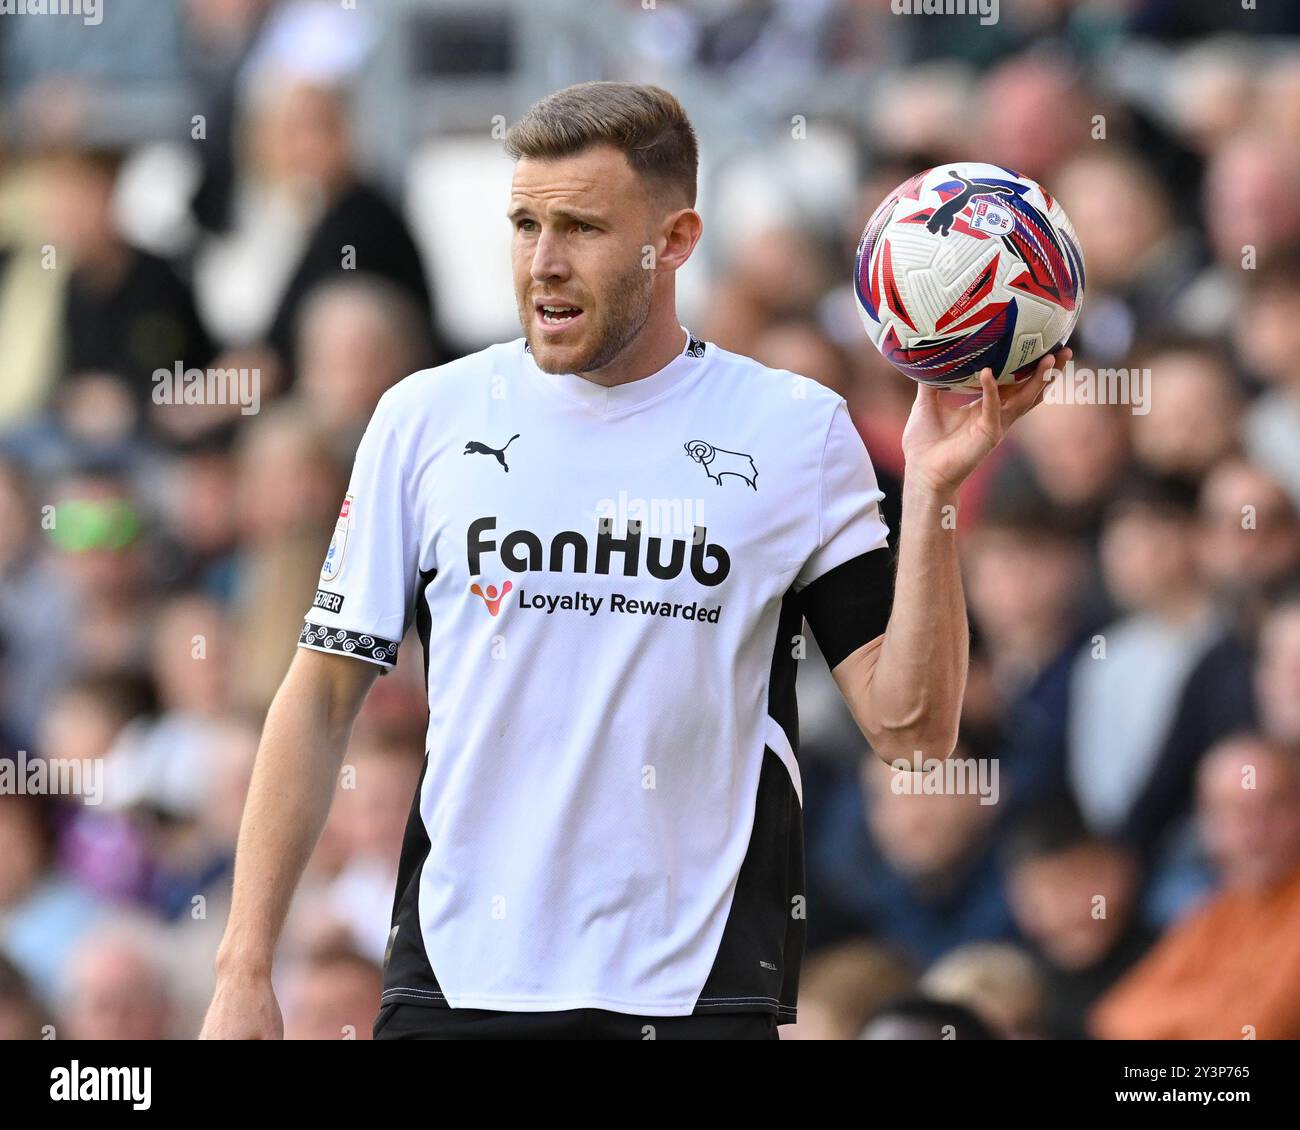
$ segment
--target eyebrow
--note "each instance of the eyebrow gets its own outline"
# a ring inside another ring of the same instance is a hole
[[[577,222],[597,225],[609,222],[604,218],[591,212],[579,212],[565,209],[551,213],[555,218]],[[523,204],[518,204],[510,207],[505,215],[513,223],[524,217],[536,218],[531,208]]]

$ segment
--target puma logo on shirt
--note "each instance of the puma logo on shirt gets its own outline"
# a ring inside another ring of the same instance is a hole
[[[478,441],[468,441],[462,454],[490,454],[494,456],[506,472],[510,472],[506,462],[504,452],[515,439],[519,438],[519,434],[515,433],[502,448],[496,449]]]

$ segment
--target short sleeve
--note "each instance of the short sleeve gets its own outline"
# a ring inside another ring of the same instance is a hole
[[[822,456],[817,504],[819,543],[796,576],[794,587],[803,613],[831,669],[858,648],[884,633],[892,607],[894,584],[894,553],[889,543],[889,530],[879,510],[883,495],[866,449],[849,415],[845,401],[841,400],[834,411]]]
[[[350,656],[380,665],[386,671],[393,668],[413,600],[418,570],[418,545],[410,501],[411,486],[404,463],[403,446],[391,423],[385,399],[381,400],[359,444],[348,488],[324,560],[317,589],[300,635],[299,646]]]

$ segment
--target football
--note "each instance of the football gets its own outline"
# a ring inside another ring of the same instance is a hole
[[[856,249],[854,281],[857,306],[868,335],[885,358],[901,372],[924,384],[948,388],[978,388],[978,372],[989,366],[1000,383],[1011,384],[1030,375],[1035,361],[1065,344],[1078,318],[1084,290],[1084,261],[1077,237],[1061,205],[1037,182],[994,164],[966,162],[940,165],[911,177],[888,195],[869,220]]]

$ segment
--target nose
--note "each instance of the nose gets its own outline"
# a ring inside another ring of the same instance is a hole
[[[560,234],[544,230],[536,241],[530,269],[530,273],[533,280],[540,283],[556,280],[565,281],[571,273],[564,251],[563,239]]]

